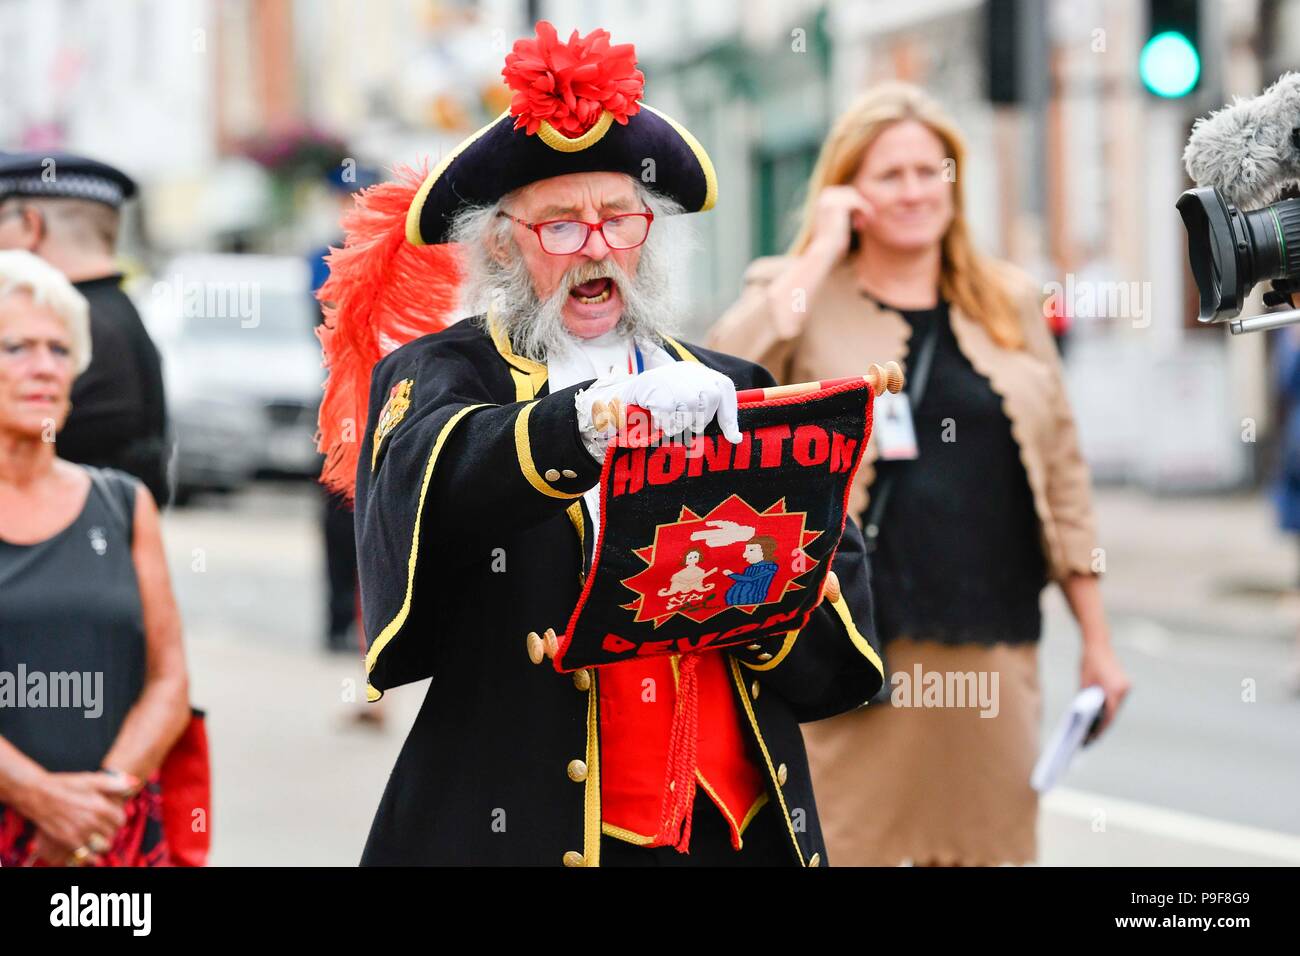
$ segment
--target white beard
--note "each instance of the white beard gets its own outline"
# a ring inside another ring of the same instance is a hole
[[[538,362],[547,362],[547,356],[562,349],[575,338],[564,325],[563,310],[573,286],[594,278],[607,277],[616,285],[623,303],[623,310],[616,327],[623,335],[649,342],[675,331],[675,317],[679,312],[664,259],[652,239],[643,246],[636,274],[628,275],[610,258],[597,262],[588,261],[568,270],[553,293],[544,301],[537,296],[532,280],[522,256],[514,255],[505,266],[487,256],[477,265],[486,266],[473,281],[467,281],[467,300],[479,303],[490,302],[496,319],[506,329],[514,353]]]

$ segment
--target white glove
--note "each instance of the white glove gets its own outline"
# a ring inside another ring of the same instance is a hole
[[[723,374],[697,363],[675,362],[642,373],[631,378],[599,379],[589,388],[578,393],[575,399],[579,424],[586,445],[596,458],[602,458],[604,445],[617,433],[614,414],[601,423],[593,420],[604,416],[593,415],[593,407],[602,402],[607,408],[616,400],[624,409],[629,405],[639,405],[650,413],[653,425],[669,438],[688,430],[698,434],[716,417],[724,437],[733,444],[742,440],[738,427],[736,390],[733,382]]]

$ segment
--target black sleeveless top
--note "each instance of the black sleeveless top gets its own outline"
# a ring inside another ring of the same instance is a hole
[[[955,644],[1025,643],[1038,640],[1041,629],[1040,595],[1048,576],[1033,495],[1001,398],[959,349],[945,302],[930,310],[904,310],[882,307],[899,313],[912,328],[911,350],[929,334],[937,335],[930,374],[920,406],[914,413],[918,460],[878,462],[876,481],[892,472],[893,487],[880,524],[879,546],[872,560],[873,586],[879,634],[884,641],[905,637]]]
[[[114,470],[86,468],[92,479],[84,509],[68,528],[41,543],[20,546],[0,539],[0,736],[47,770],[58,772],[97,770],[144,686],[146,656],[142,606],[131,552],[136,480]]]

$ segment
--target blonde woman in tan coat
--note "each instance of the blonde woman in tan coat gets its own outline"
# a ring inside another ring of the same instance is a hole
[[[1095,573],[1100,569],[1086,466],[1081,458],[1056,348],[1045,322],[1040,291],[1028,277],[973,250],[962,208],[964,146],[959,132],[931,98],[914,86],[892,83],[869,90],[835,123],[814,171],[800,231],[788,255],[757,260],[747,271],[742,296],[713,329],[710,346],[764,363],[782,383],[859,375],[869,362],[902,361],[913,376],[917,357],[928,350],[926,385],[914,414],[915,460],[882,460],[879,419],[850,499],[852,515],[878,525],[872,562],[877,626],[885,645],[892,687],[869,707],[803,727],[829,859],[833,865],[991,865],[1035,860],[1037,800],[1028,780],[1038,751],[1040,593],[1049,580],[1061,586],[1081,630],[1080,686],[1101,685],[1107,698],[1098,734],[1111,722],[1130,685],[1112,647]],[[877,491],[884,511],[869,510]]]

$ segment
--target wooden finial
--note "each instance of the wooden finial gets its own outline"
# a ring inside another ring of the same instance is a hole
[[[611,429],[621,431],[625,429],[626,410],[621,400],[614,397],[609,403],[597,400],[592,405],[592,423],[598,432],[604,433]]]
[[[901,391],[905,383],[905,377],[902,369],[898,362],[894,361],[888,361],[884,367],[886,381],[885,388],[892,393],[897,393]]]
[[[536,664],[540,664],[545,656],[545,647],[542,638],[535,632],[530,632],[527,636],[526,642],[528,655],[532,663]]]
[[[876,363],[869,363],[865,377],[871,387],[874,396],[878,396],[882,393],[884,386],[885,373],[883,367]]]

